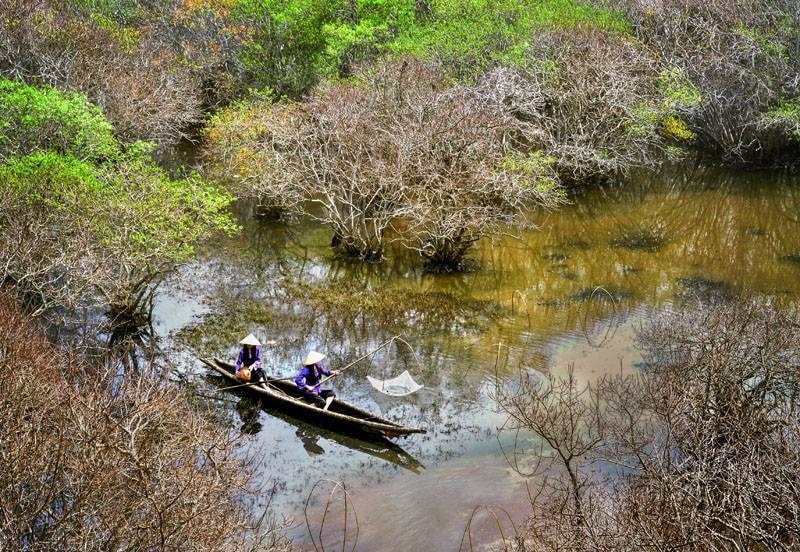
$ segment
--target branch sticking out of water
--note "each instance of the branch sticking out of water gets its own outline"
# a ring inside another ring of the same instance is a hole
[[[307,529],[313,545],[316,552],[324,552],[323,532],[326,520],[332,504],[337,494],[337,491],[341,492],[344,502],[343,524],[342,535],[342,552],[346,550],[348,534],[348,507],[352,509],[355,526],[355,534],[350,552],[354,552],[357,544],[360,528],[357,513],[353,504],[352,498],[347,490],[344,482],[330,479],[319,479],[314,484],[308,494],[304,508],[304,515]],[[318,487],[326,483],[332,486],[325,503],[320,521],[319,528],[316,538],[312,527],[312,523],[309,514],[309,507],[311,499]]]

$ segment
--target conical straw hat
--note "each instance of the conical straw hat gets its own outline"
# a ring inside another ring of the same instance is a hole
[[[312,350],[308,354],[302,364],[306,366],[314,364],[324,359],[327,355]]]
[[[252,334],[249,334],[239,342],[242,345],[251,345],[260,346],[261,344],[255,336],[251,333]]]

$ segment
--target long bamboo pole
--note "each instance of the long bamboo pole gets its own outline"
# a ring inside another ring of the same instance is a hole
[[[378,347],[355,360],[344,367],[337,370],[337,373],[322,379],[317,385],[321,385],[337,375],[343,371],[348,369],[389,345],[401,336],[397,335],[386,341]],[[256,382],[249,382],[221,388],[215,390],[215,392],[219,392],[259,384],[263,381],[258,381]],[[289,381],[294,379],[294,376],[284,378],[270,379],[265,380],[266,383],[278,381]]]
[[[289,381],[294,379],[294,376],[290,377],[275,379],[269,379],[261,380],[254,382],[249,382],[235,385],[221,388],[215,390],[213,391],[218,392],[247,386],[260,384],[260,383],[264,382],[266,383],[278,381]]]
[[[388,340],[375,349],[369,352],[342,368],[337,370],[337,374],[333,374],[324,378],[318,382],[317,386],[319,386],[326,382],[345,370],[351,367],[372,355],[390,344],[400,337],[400,335],[397,335]]]

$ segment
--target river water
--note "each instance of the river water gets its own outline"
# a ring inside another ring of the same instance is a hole
[[[313,538],[317,539],[331,485],[320,480],[344,481],[348,491],[347,550],[358,534],[356,550],[457,550],[473,511],[482,506],[471,524],[474,542],[488,543],[512,532],[510,522],[520,523],[529,509],[525,480],[510,468],[503,455],[511,449],[513,436],[499,430],[505,419],[494,400],[497,386],[511,386],[520,373],[565,372],[570,366],[583,382],[613,371],[634,371],[643,362],[635,344],[635,330],[650,318],[687,301],[758,295],[779,303],[794,302],[800,289],[800,190],[796,177],[776,172],[753,173],[671,166],[656,173],[634,174],[623,183],[579,193],[560,211],[533,214],[540,228],[477,243],[469,272],[444,275],[426,274],[416,256],[394,246],[385,263],[355,265],[332,257],[329,231],[311,222],[277,223],[258,220],[247,205],[238,206],[243,233],[213,244],[163,288],[157,303],[155,328],[192,386],[244,432],[247,445],[257,451],[257,471],[262,482],[274,485],[273,512],[292,521],[290,532],[305,547],[313,549],[303,514],[307,498]],[[292,375],[309,348],[326,352],[330,368],[344,365],[397,333],[405,338],[333,380],[340,397],[407,424],[423,426],[429,433],[398,440],[396,446],[365,442],[331,433],[265,409],[240,394],[213,392],[219,381],[209,376],[196,358],[210,354],[233,359],[238,339],[252,331],[265,345],[264,362],[271,374]],[[397,375],[406,368],[425,388],[408,398],[382,396],[367,383],[366,374],[381,378]],[[344,514],[341,493],[335,495],[321,532],[327,547],[342,540]]]

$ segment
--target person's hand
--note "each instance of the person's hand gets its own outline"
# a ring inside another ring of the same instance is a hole
[[[341,372],[338,370],[332,370],[331,373],[331,377],[334,376],[338,375]]]
[[[308,391],[313,391],[314,389],[314,387],[310,385],[307,385],[305,386]]]

